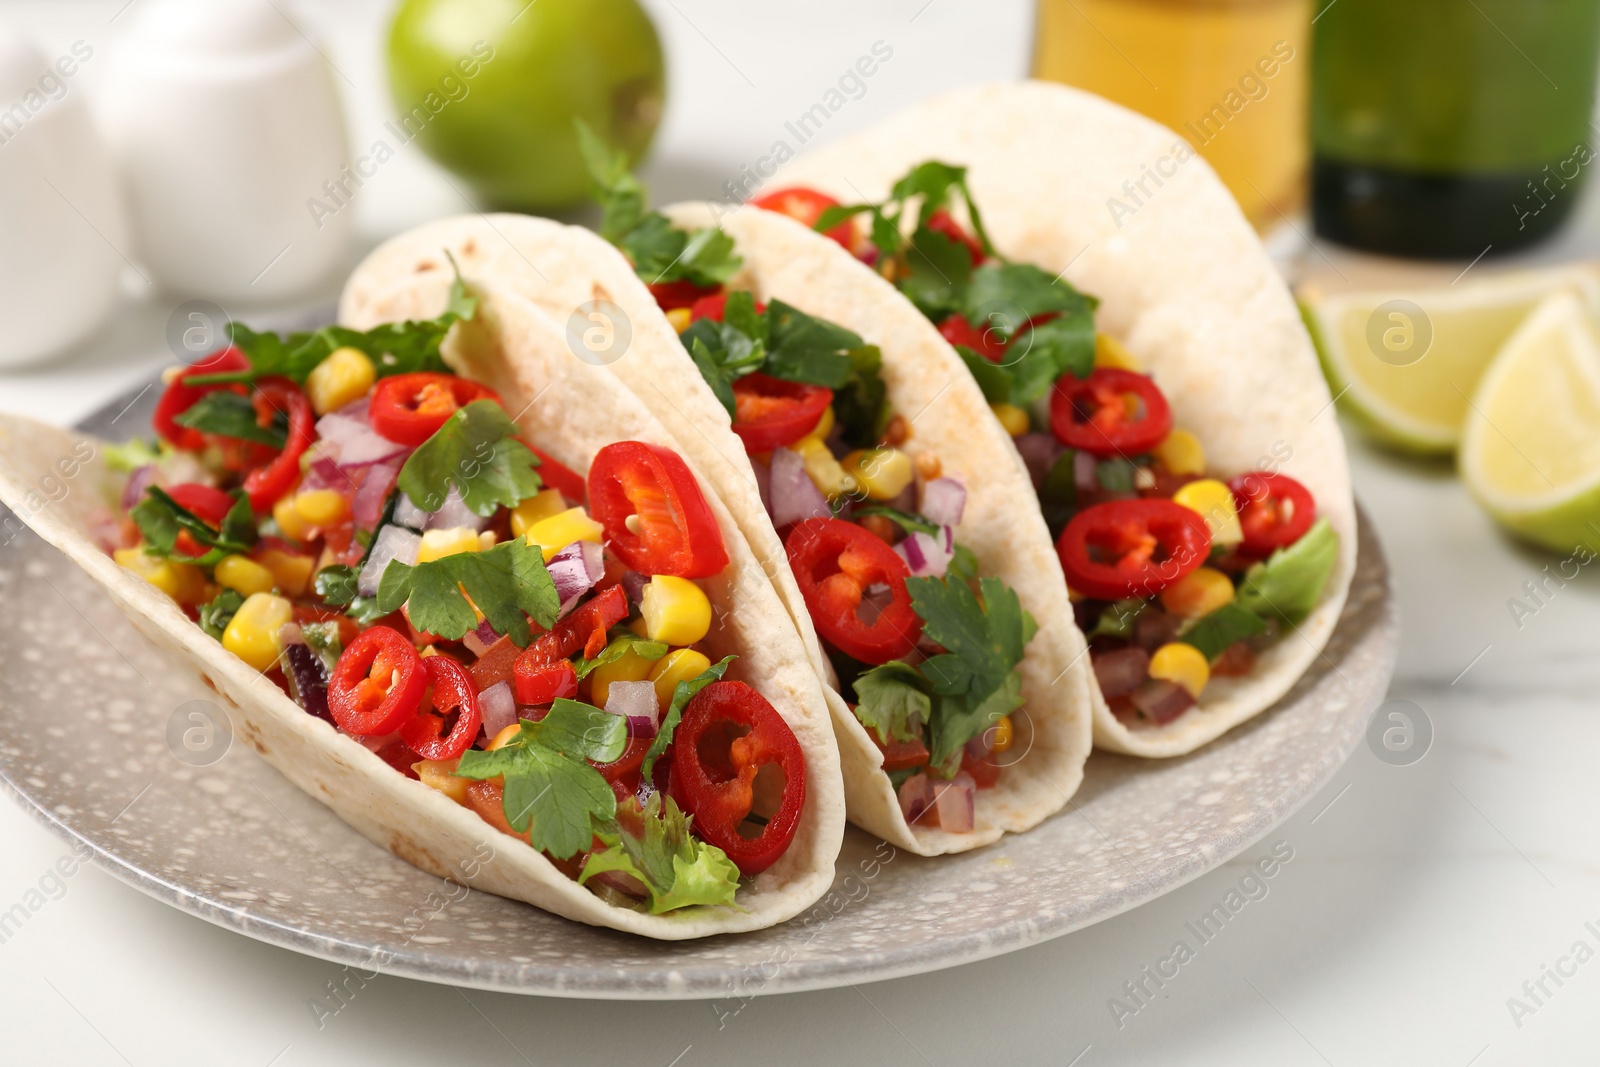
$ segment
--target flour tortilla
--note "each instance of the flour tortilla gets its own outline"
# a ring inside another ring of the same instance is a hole
[[[978,792],[974,831],[962,834],[908,825],[882,766],[882,753],[833,687],[825,688],[839,747],[850,820],[899,847],[925,856],[964,851],[1030,828],[1060,809],[1077,789],[1091,744],[1088,661],[1081,636],[1072,625],[1061,571],[1021,463],[959,359],[928,322],[888,284],[834,243],[782,216],[748,208],[720,218],[746,262],[732,282],[766,300],[776,297],[854,330],[884,352],[884,375],[893,408],[915,420],[908,450],[934,450],[948,471],[966,480],[970,498],[956,538],[973,549],[983,574],[1005,579],[1042,625],[1022,665],[1027,714],[1014,717],[1020,728],[1013,759],[996,787]],[[558,319],[568,321],[571,350],[593,360],[581,337],[592,321],[573,310],[588,300],[610,301],[609,317],[628,322],[630,343],[608,366],[678,437],[725,500],[805,640],[810,664],[820,678],[832,673],[760,497],[753,471],[727,414],[705,384],[651,295],[621,253],[588,231],[521,216],[496,215],[446,221],[383,245],[361,266],[346,293],[345,316],[359,318],[366,291],[378,292],[399,278],[448,270],[444,247],[463,264],[512,285]],[[694,227],[716,221],[712,205],[681,205],[666,210],[677,222]]]
[[[1094,740],[1100,747],[1153,758],[1188,753],[1269,707],[1319,658],[1338,620],[1355,567],[1358,534],[1344,445],[1313,348],[1289,293],[1240,210],[1211,168],[1172,131],[1092,94],[1042,81],[966,87],[925,101],[853,136],[804,154],[784,166],[768,186],[810,185],[847,203],[881,199],[913,165],[931,159],[969,166],[968,181],[990,237],[1002,255],[1064,274],[1076,287],[1101,299],[1096,324],[1123,343],[1160,385],[1173,406],[1175,425],[1195,431],[1206,448],[1209,469],[1224,477],[1271,464],[1305,484],[1340,537],[1340,559],[1317,609],[1265,653],[1250,676],[1212,679],[1198,706],[1165,727],[1131,730],[1113,717],[1095,686]],[[1071,626],[1071,615],[1060,615],[1049,624]]]
[[[90,532],[116,494],[117,481],[101,464],[101,442],[19,418],[0,416],[0,499],[102,584],[133,622],[157,645],[185,656],[231,710],[236,732],[279,771],[370,839],[418,867],[479,889],[524,901],[581,922],[672,940],[763,928],[797,915],[827,891],[843,836],[844,810],[839,768],[823,696],[793,627],[766,582],[739,580],[757,565],[727,510],[709,493],[732,562],[725,574],[702,582],[715,606],[713,630],[703,644],[712,658],[738,654],[727,675],[754,684],[790,724],[804,752],[807,768],[805,813],[794,841],[782,860],[741,888],[735,907],[695,907],[655,917],[605,903],[556,869],[542,854],[421,783],[407,779],[357,742],[300,709],[274,685],[198,629],[169,598],[122,568],[96,546]],[[601,445],[627,438],[680,447],[652,416],[605,373],[570,358],[559,331],[525,301],[467,274],[481,300],[478,321],[455,327],[443,350],[451,366],[496,388],[531,439],[568,466],[583,471]],[[448,275],[419,276],[365,302],[362,325],[438,315],[446,305]],[[28,494],[57,460],[86,445],[96,453],[75,485],[96,485],[100,492],[78,490],[51,504]]]

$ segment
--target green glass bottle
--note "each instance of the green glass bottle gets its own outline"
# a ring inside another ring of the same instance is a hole
[[[1589,147],[1600,47],[1600,0],[1337,0],[1323,8],[1314,25],[1312,64],[1312,211],[1317,234],[1337,242],[1377,252],[1433,258],[1470,257],[1524,246],[1553,232],[1572,209],[1586,172],[1599,152]]]

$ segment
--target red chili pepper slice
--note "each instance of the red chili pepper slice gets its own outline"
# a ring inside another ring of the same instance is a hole
[[[174,418],[191,408],[203,395],[223,389],[245,394],[245,386],[234,384],[214,384],[190,385],[187,380],[193,377],[247,370],[251,364],[238,348],[228,347],[210,355],[200,362],[178,372],[167,386],[157,404],[152,420],[153,426],[160,438],[183,450],[196,451],[206,446],[206,436],[199,431],[178,425]]]
[[[748,452],[761,453],[799,441],[814,429],[833,400],[833,391],[826,387],[774,378],[756,371],[737,379],[732,386],[737,410],[732,429],[743,441]]]
[[[796,834],[805,800],[805,761],[795,734],[762,694],[740,681],[719,681],[708,685],[688,704],[673,739],[674,796],[694,817],[694,831],[704,840],[722,849],[747,877],[767,869],[780,858]],[[783,783],[775,811],[759,813],[768,820],[757,836],[747,838],[739,830],[756,805],[755,782],[759,771],[770,766],[782,771]]]
[[[1102,457],[1120,455],[1129,456],[1148,451],[1165,439],[1172,427],[1171,411],[1165,396],[1148,376],[1122,369],[1102,367],[1081,380],[1068,373],[1055,382],[1050,403],[1052,431],[1062,444]]]
[[[586,498],[586,483],[584,477],[561,463],[536,446],[529,444],[527,446],[541,461],[538,472],[544,485],[557,489],[568,502],[574,505],[582,505]]]
[[[976,266],[983,263],[986,257],[980,242],[954,219],[946,209],[940,209],[933,212],[924,224],[929,229],[953,240],[964,246],[970,254],[972,265]]]
[[[384,378],[375,386],[368,410],[369,425],[381,436],[399,444],[418,446],[430,438],[459,409],[476,400],[489,399],[499,402],[499,396],[483,385],[455,375],[431,372],[416,372]]]
[[[905,655],[917,645],[924,623],[914,612],[904,580],[910,575],[905,562],[886,543],[859,526],[837,519],[809,519],[795,525],[785,545],[793,573],[819,634],[837,649],[862,662],[877,665]],[[887,585],[890,599],[869,622],[861,617],[865,590],[874,585]]]
[[[648,288],[661,310],[666,311],[690,307],[700,298],[719,291],[720,286],[702,287],[685,279],[669,282],[650,284]]]
[[[759,196],[750,201],[754,206],[788,216],[809,228],[813,228],[827,209],[839,206],[839,202],[828,195],[807,187],[789,187]],[[855,235],[852,220],[846,220],[822,233],[846,249],[854,251]]]
[[[315,440],[315,417],[309,401],[301,390],[287,379],[274,377],[258,380],[251,401],[261,425],[268,426],[279,412],[288,417],[288,429],[285,447],[270,463],[249,473],[242,484],[253,509],[259,513],[269,511],[276,502],[293,488],[300,478],[300,459]]]
[[[173,501],[213,527],[218,527],[235,504],[235,497],[218,489],[198,483],[182,483],[170,487],[166,491]]]
[[[951,314],[939,324],[939,333],[952,345],[960,345],[972,350],[990,362],[999,363],[1004,357],[1005,343],[993,329],[980,330],[961,314]]]
[[[1234,495],[1244,536],[1240,549],[1243,554],[1261,557],[1293,544],[1310,529],[1316,517],[1316,504],[1311,492],[1302,484],[1287,475],[1251,472],[1233,478],[1228,484]]]
[[[1202,564],[1208,557],[1211,542],[1209,530],[1201,514],[1166,499],[1137,499],[1101,503],[1082,510],[1069,521],[1057,542],[1057,549],[1070,589],[1091,598],[1111,600],[1154,595]]]
[[[448,656],[436,655],[420,659],[430,692],[421,711],[400,729],[401,740],[422,758],[430,760],[448,760],[460,756],[476,739],[482,728],[481,712],[472,678],[464,666]]]
[[[693,473],[681,457],[670,449],[631,440],[604,446],[593,459],[587,480],[590,512],[603,527],[611,549],[629,568],[646,574],[701,578],[718,574],[728,566],[728,557],[720,527]],[[638,515],[638,534],[625,525],[631,515]]]
[[[578,689],[576,672],[572,662],[564,660],[551,664],[538,664],[532,657],[520,656],[513,666],[513,686],[518,704],[528,705],[550,705],[555,699],[575,697]]]
[[[709,318],[720,323],[724,320],[728,293],[724,290],[696,300],[690,309],[691,323],[702,318]],[[754,309],[757,314],[764,313],[767,306],[764,302],[754,301]]]
[[[375,626],[361,633],[341,654],[329,683],[328,705],[336,723],[348,733],[358,736],[379,736],[395,732],[416,715],[426,688],[427,676],[422,660],[410,642],[396,631],[387,627]]]

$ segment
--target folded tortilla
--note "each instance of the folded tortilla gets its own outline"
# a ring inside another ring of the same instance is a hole
[[[151,641],[186,658],[229,708],[236,733],[283,774],[377,844],[431,873],[531,904],[581,922],[672,940],[764,928],[796,915],[827,891],[843,836],[844,808],[838,760],[822,692],[800,639],[726,508],[708,491],[732,563],[722,575],[701,582],[714,606],[713,629],[702,644],[713,658],[737,654],[727,676],[748,681],[766,697],[794,731],[806,760],[806,802],[800,828],[783,858],[740,888],[736,908],[699,906],[655,916],[607,904],[558,870],[541,853],[418,781],[407,779],[358,742],[298,707],[283,691],[200,630],[171,599],[115,563],[91,536],[119,491],[119,481],[102,466],[100,441],[20,418],[0,416],[0,500],[98,581]],[[633,438],[686,452],[648,411],[604,372],[571,358],[560,331],[528,302],[463,270],[468,284],[480,298],[478,318],[455,326],[441,350],[450,367],[495,388],[530,439],[573,470],[585,471],[596,451],[609,442]],[[416,275],[363,301],[361,326],[437,316],[446,305],[450,274]],[[94,450],[72,493],[52,502],[32,490],[61,457],[74,455],[74,448]]]
[[[1103,748],[1156,758],[1188,753],[1273,705],[1321,654],[1339,618],[1356,564],[1357,532],[1347,459],[1328,391],[1293,300],[1250,225],[1210,166],[1170,129],[1091,94],[1064,86],[1032,81],[967,87],[923,101],[864,131],[796,158],[770,179],[769,188],[808,185],[847,203],[882,200],[911,167],[928,159],[967,166],[970,187],[995,248],[1014,260],[1064,274],[1074,286],[1100,299],[1097,327],[1124,343],[1171,401],[1175,424],[1196,433],[1206,449],[1208,469],[1223,478],[1270,465],[1304,483],[1340,538],[1340,560],[1315,611],[1263,653],[1251,675],[1210,680],[1197,706],[1165,726],[1132,730],[1114,717],[1095,686],[1094,741]],[[1070,613],[1046,624],[1072,626]]]
[[[1021,664],[1026,715],[1018,715],[1014,757],[995,787],[977,791],[974,829],[966,834],[908,825],[882,765],[882,754],[835,688],[825,687],[844,774],[844,788],[850,820],[899,847],[925,856],[964,851],[1032,827],[1063,807],[1079,785],[1091,743],[1089,666],[1082,635],[1072,626],[1062,573],[1023,464],[960,361],[929,323],[886,282],[833,242],[784,217],[749,207],[719,219],[745,261],[730,287],[751,289],[760,300],[779,299],[853,330],[883,350],[883,375],[892,408],[914,422],[908,451],[933,450],[949,473],[965,481],[969,499],[955,538],[974,550],[981,574],[1005,580],[1041,625]],[[809,664],[822,679],[833,675],[766,509],[742,442],[648,290],[621,253],[589,231],[523,216],[494,215],[447,220],[390,242],[373,252],[347,290],[342,316],[360,325],[367,295],[399,279],[450,270],[441,248],[447,248],[461,265],[511,285],[567,326],[574,359],[603,361],[678,438],[728,505],[805,641]],[[582,335],[593,327],[629,333],[625,349],[598,356]],[[667,209],[667,214],[686,227],[718,223],[714,206],[690,204]]]

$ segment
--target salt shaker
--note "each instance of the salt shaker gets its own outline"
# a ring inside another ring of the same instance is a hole
[[[247,305],[306,295],[331,281],[345,266],[351,227],[349,210],[327,213],[324,183],[341,179],[348,156],[345,128],[329,65],[310,41],[271,0],[145,0],[129,11],[129,24],[112,57],[101,111],[122,179],[139,258],[167,290]]]
[[[0,367],[35,362],[76,345],[96,331],[117,303],[120,273],[127,267],[118,249],[127,245],[124,223],[104,145],[99,140],[81,89],[81,67],[97,58],[94,46],[80,39],[57,57],[48,58],[14,27],[0,21],[0,324]]]

